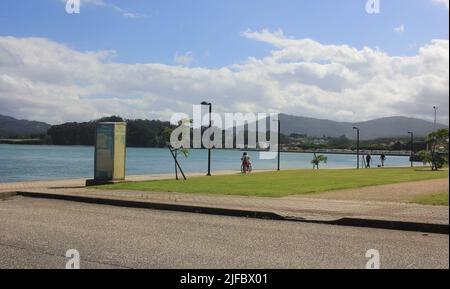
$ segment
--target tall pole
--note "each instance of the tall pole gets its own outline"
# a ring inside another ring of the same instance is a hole
[[[437,106],[433,106],[434,112],[434,131],[436,131],[437,123],[437,112],[438,108]]]
[[[207,176],[211,176],[211,148],[209,144],[208,153],[208,171]],[[209,131],[211,131],[212,125],[211,114],[212,116],[212,105],[213,104],[209,103]],[[210,137],[209,140],[210,142]]]
[[[175,172],[176,180],[180,179],[178,177],[178,167],[176,161],[175,163]],[[177,158],[178,152],[179,151],[175,150],[175,161]]]
[[[361,168],[360,167],[360,158],[359,160],[360,156],[360,129],[357,127],[352,128],[355,129],[357,132],[357,169]]]
[[[433,139],[433,143],[431,148],[432,156],[432,161],[433,167],[435,163],[436,145],[436,136],[434,136]],[[434,133],[437,129],[437,112],[438,108],[437,106],[433,106],[434,110]],[[437,166],[436,169],[437,171]]]
[[[359,165],[360,159],[359,161],[360,155],[360,131],[358,128],[357,133],[357,155],[358,161],[357,166],[358,170],[360,167],[360,163]]]
[[[280,171],[280,164],[281,148],[281,133],[280,128],[281,130],[281,123],[279,118],[278,120],[278,155],[277,166],[277,170]]]
[[[209,132],[211,132],[212,124],[212,104],[208,102],[204,101],[200,104],[209,106]],[[208,156],[208,169],[207,176],[211,176],[211,152],[210,141],[210,137],[209,135],[209,139]]]
[[[411,159],[411,167],[414,167],[413,156],[414,158],[414,134],[413,132],[409,132],[411,138],[410,142],[411,141],[410,147],[411,153],[410,151]]]

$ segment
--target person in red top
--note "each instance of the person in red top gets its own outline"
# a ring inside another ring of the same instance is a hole
[[[241,159],[242,163],[242,173],[246,174],[247,173],[249,172],[250,164],[251,166],[250,161],[250,157],[245,151]]]

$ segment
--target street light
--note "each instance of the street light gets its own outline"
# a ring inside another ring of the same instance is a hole
[[[212,113],[212,104],[208,102],[204,101],[200,104],[209,106],[209,129],[211,129],[212,125],[211,115]],[[208,169],[207,176],[211,176],[211,149],[209,146],[208,151]]]
[[[438,108],[437,106],[433,106],[434,112],[434,131],[436,131],[437,121],[437,112]]]
[[[278,137],[277,154],[277,171],[281,171],[280,166],[281,146],[281,122],[279,118],[271,121],[277,122],[278,130]]]
[[[354,130],[357,130],[357,169],[361,168],[360,167],[360,159],[359,161],[360,155],[360,129],[357,127],[353,127]]]
[[[414,151],[414,134],[412,131],[408,132],[409,135],[410,133],[411,141],[410,147],[411,153],[410,152],[411,157],[411,167],[415,166],[414,165],[413,161]]]

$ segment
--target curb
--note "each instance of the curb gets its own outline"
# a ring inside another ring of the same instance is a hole
[[[330,221],[314,221],[316,220],[302,221],[304,222],[325,224],[342,226],[357,227],[367,228],[382,229],[402,231],[419,232],[423,233],[444,234],[449,235],[449,225],[443,224],[421,223],[415,222],[395,221],[385,220],[369,219],[347,218],[341,218],[341,219]]]
[[[170,211],[175,211],[193,213],[239,217],[243,217],[263,219],[280,220],[287,220],[284,217],[272,212],[242,210],[207,207],[183,205],[174,204],[156,203],[135,201],[103,198],[53,194],[33,192],[17,192],[17,195],[25,197],[36,198],[61,200],[87,203],[94,204],[117,206],[123,207],[134,208],[152,209]]]
[[[10,198],[15,196],[18,194],[15,192],[0,192],[0,200],[2,200]]]
[[[108,205],[121,207],[149,209],[205,214],[238,217],[242,217],[285,221],[332,225],[354,227],[359,227],[381,229],[416,232],[440,234],[449,234],[449,224],[438,224],[411,222],[352,218],[342,218],[330,221],[322,220],[305,219],[300,217],[286,217],[273,212],[244,210],[196,206],[172,204],[145,202],[104,198],[54,194],[35,192],[27,192],[19,191],[15,193],[11,193],[10,197],[16,195],[25,197],[79,202],[93,204]]]

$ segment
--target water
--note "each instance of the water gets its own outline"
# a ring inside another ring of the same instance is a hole
[[[89,178],[93,176],[94,147],[64,146],[12,145],[0,144],[0,182],[13,182],[20,181],[66,179],[79,178]],[[148,148],[127,148],[127,175],[157,174],[174,172],[174,163],[168,149]],[[242,151],[222,150],[212,150],[212,172],[220,170],[239,170]],[[187,172],[206,172],[207,166],[207,150],[191,150],[188,158],[179,157],[183,170]],[[311,168],[310,160],[312,159],[312,154],[289,153],[281,153],[281,168]],[[356,162],[356,156],[348,155],[328,155],[328,164],[321,164],[321,168],[333,168],[354,167]],[[250,152],[254,169],[276,169],[278,160],[258,160],[259,152]],[[409,157],[400,157],[388,156],[385,166],[409,166]],[[380,164],[379,158],[374,155],[374,166]]]

